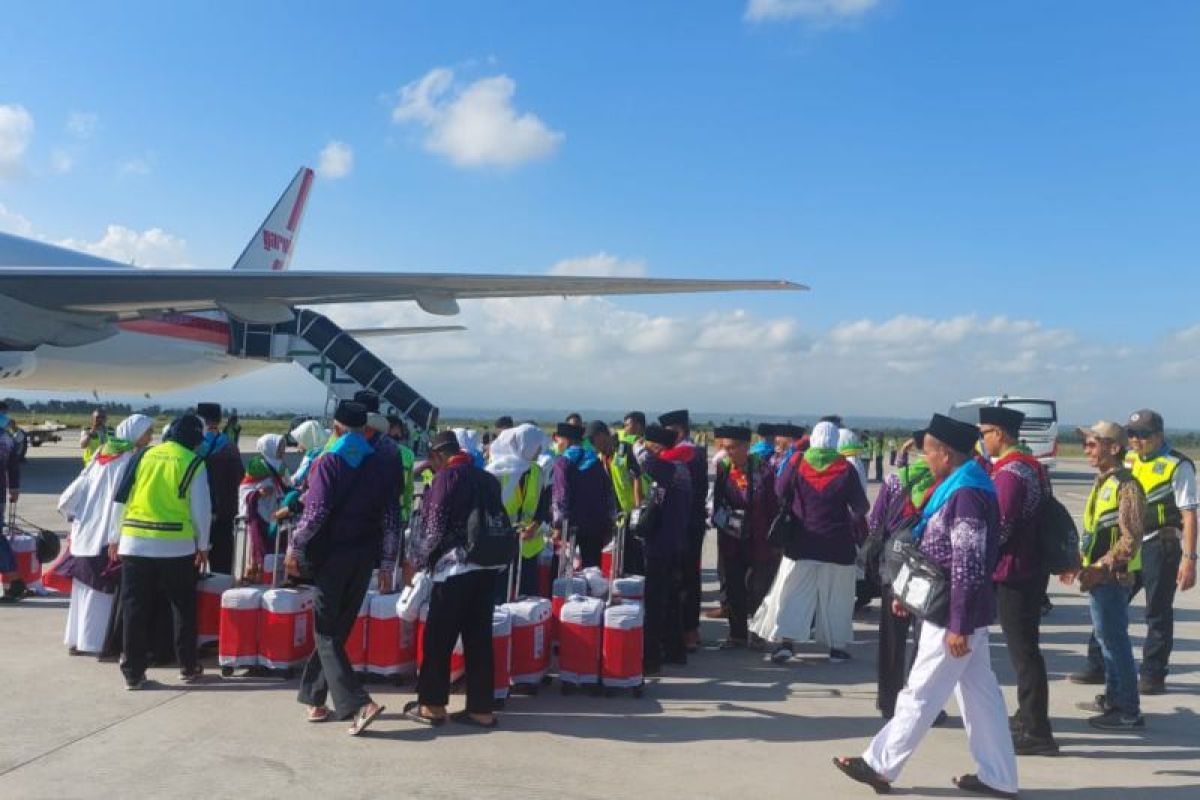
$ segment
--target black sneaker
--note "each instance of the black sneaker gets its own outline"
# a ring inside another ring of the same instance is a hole
[[[1082,685],[1101,685],[1105,683],[1105,674],[1103,670],[1094,670],[1089,668],[1071,673],[1067,675],[1067,680],[1072,683]]]
[[[940,711],[931,724],[931,727],[940,727],[946,724],[950,718],[948,714],[944,709]]]
[[[144,674],[136,678],[126,678],[125,683],[125,689],[128,691],[136,691],[143,690],[147,685],[147,680]]]
[[[1015,713],[1008,718],[1008,725],[1010,733],[1017,734],[1022,730],[1022,724],[1019,718],[1019,713]]]
[[[834,648],[829,650],[829,662],[835,664],[844,663],[852,659],[850,654],[843,650]]]
[[[1106,694],[1097,694],[1093,701],[1076,703],[1076,709],[1104,715],[1113,709],[1107,698]]]
[[[1015,754],[1019,756],[1055,756],[1059,754],[1059,747],[1053,738],[1036,737],[1022,731],[1013,735],[1013,743]]]
[[[1166,694],[1165,679],[1156,679],[1143,676],[1139,679],[1138,688],[1140,695],[1161,695]]]
[[[203,667],[198,665],[190,669],[182,669],[179,673],[179,680],[184,683],[189,684],[195,683],[204,673]]]
[[[1111,709],[1105,713],[1088,719],[1088,724],[1095,728],[1103,730],[1137,730],[1145,727],[1144,719],[1140,714],[1134,715],[1121,712],[1116,709]]]

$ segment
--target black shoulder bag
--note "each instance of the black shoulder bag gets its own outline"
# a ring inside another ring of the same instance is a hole
[[[883,552],[884,576],[890,585],[893,596],[907,612],[921,619],[943,627],[948,623],[950,600],[950,580],[944,569],[922,553],[912,525],[898,530],[888,540]]]
[[[793,512],[793,504],[797,493],[796,482],[800,479],[798,469],[793,473],[782,501],[781,506],[768,531],[767,540],[768,545],[773,548],[788,551],[798,542],[805,532],[803,520]]]

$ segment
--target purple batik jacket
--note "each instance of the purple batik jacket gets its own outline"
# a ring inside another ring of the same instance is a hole
[[[968,636],[977,628],[989,626],[994,618],[995,608],[992,576],[997,560],[999,545],[999,509],[995,495],[981,489],[963,488],[956,491],[942,507],[930,517],[920,544],[921,551],[945,570],[950,577],[951,589],[950,612],[947,630]]]

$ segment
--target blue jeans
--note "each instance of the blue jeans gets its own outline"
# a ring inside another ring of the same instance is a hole
[[[1116,583],[1105,583],[1091,589],[1089,601],[1094,630],[1101,649],[1105,670],[1106,694],[1110,704],[1124,714],[1137,715],[1140,711],[1136,667],[1128,631],[1129,619],[1127,590]]]

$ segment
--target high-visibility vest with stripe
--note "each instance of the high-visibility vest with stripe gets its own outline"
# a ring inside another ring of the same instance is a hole
[[[1119,519],[1119,490],[1122,482],[1136,479],[1130,470],[1121,470],[1116,472],[1099,485],[1093,487],[1086,502],[1084,516],[1084,535],[1079,543],[1083,567],[1089,566],[1112,549],[1120,538]],[[1128,571],[1136,572],[1141,570],[1141,548],[1127,566]]]
[[[1175,450],[1170,450],[1145,461],[1136,453],[1131,451],[1126,461],[1126,466],[1141,485],[1146,495],[1146,523],[1147,533],[1168,527],[1179,529],[1182,525],[1182,514],[1176,503],[1174,489],[1172,482],[1175,472],[1182,463],[1192,463],[1188,457]]]
[[[534,462],[527,471],[518,476],[510,475],[505,477],[502,489],[508,496],[504,504],[505,509],[514,525],[522,529],[535,518],[541,494],[541,467]],[[521,556],[526,559],[536,557],[544,547],[544,540],[537,536],[521,541]],[[518,482],[512,493],[507,493],[507,483],[514,480]]]
[[[618,506],[621,512],[628,513],[634,508],[634,488],[636,480],[631,467],[631,462],[634,458],[631,445],[621,441],[617,446],[609,466],[610,473]]]
[[[82,458],[85,465],[89,464],[97,453],[101,450],[108,439],[115,436],[114,430],[106,427],[99,432],[89,436],[88,443],[83,449]]]
[[[125,514],[121,531],[121,536],[168,540],[192,540],[195,535],[191,517],[191,493],[195,478],[204,468],[204,460],[177,442],[169,441],[146,450],[136,467],[134,482],[125,506]]]
[[[400,500],[402,515],[405,520],[411,517],[413,506],[415,480],[413,474],[413,469],[415,461],[415,454],[410,448],[398,443],[397,448],[403,471],[403,485]]]

